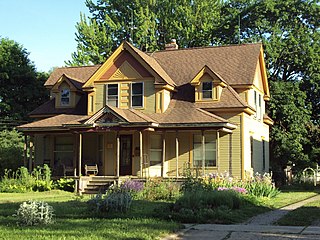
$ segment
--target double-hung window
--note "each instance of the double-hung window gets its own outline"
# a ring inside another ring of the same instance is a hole
[[[200,134],[195,134],[193,138],[193,165],[196,167],[200,167],[202,166],[203,156],[204,156],[205,166],[206,167],[215,167],[216,165],[216,134],[209,134],[209,133],[204,135],[204,146],[202,144],[202,135]],[[204,155],[203,154],[203,148],[201,147],[204,147]]]
[[[134,108],[139,108],[143,107],[143,97],[144,93],[143,88],[143,82],[135,82],[137,83],[132,83],[131,88],[131,106]]]
[[[66,88],[63,88],[61,91],[61,106],[68,106],[70,103],[70,89]]]
[[[158,164],[162,162],[162,136],[159,134],[153,134],[155,135],[150,135],[150,165],[153,165]]]
[[[202,98],[205,99],[212,99],[212,82],[203,82],[202,85]]]
[[[117,107],[118,107],[118,99],[119,93],[118,84],[107,84],[106,87],[106,104],[110,106]]]

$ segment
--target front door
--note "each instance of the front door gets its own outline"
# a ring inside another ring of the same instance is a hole
[[[120,138],[120,175],[132,175],[132,135],[121,135]]]

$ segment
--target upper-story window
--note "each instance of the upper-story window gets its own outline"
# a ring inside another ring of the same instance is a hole
[[[119,92],[118,88],[118,84],[107,84],[106,87],[106,104],[111,106],[118,107]]]
[[[131,88],[131,105],[134,109],[135,108],[143,107],[143,82],[140,82],[136,83],[132,83]]]
[[[202,85],[202,98],[205,99],[212,99],[212,82],[203,82]]]
[[[66,106],[70,105],[70,89],[68,88],[63,88],[61,91],[61,106]]]

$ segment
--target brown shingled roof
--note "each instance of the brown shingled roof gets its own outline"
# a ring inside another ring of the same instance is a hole
[[[88,119],[89,116],[74,115],[72,115],[61,114],[56,116],[37,121],[27,124],[22,125],[18,127],[18,129],[23,130],[25,130],[29,128],[36,129],[34,130],[41,128],[60,128],[62,129],[64,124],[73,124],[77,123],[79,124],[83,122],[84,120]]]
[[[38,115],[52,115],[63,114],[82,115],[86,115],[87,113],[87,96],[83,94],[80,99],[75,108],[55,108],[55,98],[52,99],[46,102],[31,112],[30,111],[29,116],[34,117]]]
[[[206,65],[218,74],[231,85],[246,84],[252,84],[253,82],[255,72],[259,57],[261,47],[261,43],[251,44],[236,45],[217,47],[208,47],[184,49],[165,51],[160,51],[150,54],[162,67],[175,82],[179,86],[187,83]]]
[[[91,66],[73,67],[67,67],[57,68],[53,71],[44,85],[46,86],[50,86],[54,85],[59,78],[64,74],[68,76],[68,77],[81,83],[85,83],[101,65],[95,65]]]

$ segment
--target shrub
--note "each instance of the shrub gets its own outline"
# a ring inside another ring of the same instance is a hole
[[[131,206],[132,198],[129,192],[121,190],[121,189],[116,188],[110,190],[105,194],[99,194],[94,197],[87,202],[88,204],[89,211],[93,211],[94,213],[99,215],[100,214],[111,212],[127,212]]]
[[[130,192],[131,195],[133,199],[137,199],[141,198],[142,192],[144,188],[144,183],[140,181],[136,180],[129,180],[131,179],[127,180],[120,185],[120,189],[124,191]]]
[[[74,192],[75,188],[75,180],[71,178],[62,178],[58,179],[55,185],[57,189],[58,189],[70,192]]]
[[[201,223],[210,222],[214,222],[218,219],[223,215],[228,214],[232,210],[239,209],[242,201],[241,194],[237,192],[233,191],[216,191],[198,190],[194,192],[186,192],[178,199],[174,205],[172,210],[172,214],[174,219],[182,222],[197,222]]]
[[[257,197],[273,197],[277,195],[280,191],[273,185],[270,174],[265,174],[263,175],[257,174],[252,178],[243,180],[245,181],[238,180],[228,176],[227,174],[223,175],[215,174],[209,174],[208,176],[195,178],[191,176],[187,176],[186,181],[183,183],[182,188],[183,192],[188,192],[192,191],[205,190],[232,189],[235,191],[242,191],[242,193],[246,193]]]
[[[50,169],[46,164],[42,167],[38,166],[30,175],[27,168],[21,167],[16,171],[9,170],[5,170],[5,173],[0,182],[0,192],[16,192],[39,191],[44,191],[51,190],[52,186],[51,173]]]
[[[38,201],[30,201],[32,200],[25,202],[21,203],[19,208],[14,215],[14,216],[18,218],[17,224],[29,226],[43,224],[49,224],[53,223],[53,209],[51,206],[44,202]]]
[[[144,199],[153,201],[154,200],[175,200],[179,195],[179,186],[177,183],[170,180],[164,180],[160,178],[151,178],[146,181],[146,183],[144,189],[142,193]]]

